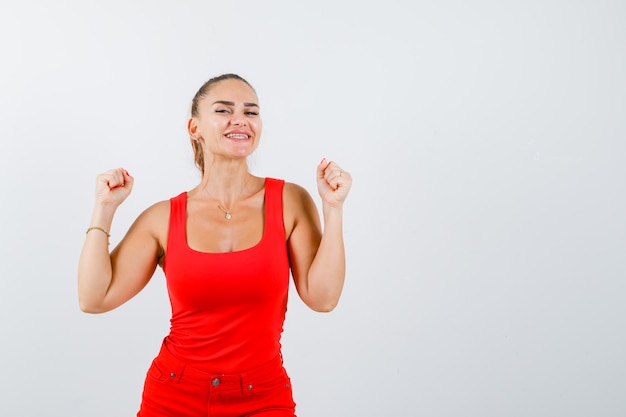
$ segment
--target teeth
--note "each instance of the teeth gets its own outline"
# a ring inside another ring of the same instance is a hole
[[[248,137],[248,135],[244,134],[228,134],[227,136],[228,138],[241,139],[247,139]]]

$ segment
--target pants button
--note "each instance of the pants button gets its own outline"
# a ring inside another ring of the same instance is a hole
[[[211,383],[212,383],[213,386],[218,386],[221,382],[219,378],[214,378]]]
[[[253,387],[252,385],[248,385],[247,389],[248,387],[248,391],[249,389],[251,391]]]

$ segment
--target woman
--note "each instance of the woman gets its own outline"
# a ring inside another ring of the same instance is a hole
[[[300,186],[279,180],[254,176],[248,171],[247,158],[258,147],[262,126],[256,93],[247,81],[235,74],[225,74],[207,81],[194,96],[188,127],[196,163],[202,172],[202,180],[198,186],[169,200],[156,203],[140,215],[114,250],[108,251],[109,232],[116,209],[130,194],[134,179],[123,169],[114,169],[97,176],[96,202],[79,262],[78,285],[80,307],[84,312],[97,313],[109,311],[129,300],[147,284],[158,265],[163,268],[172,305],[171,330],[147,373],[139,417],[167,416],[294,416],[295,409],[289,378],[282,365],[280,338],[286,310],[288,283],[290,270],[300,298],[313,310],[327,313],[335,307],[341,294],[345,272],[345,260],[342,230],[342,207],[351,185],[351,176],[335,163],[323,159],[317,168],[317,183],[323,206],[323,234],[317,209],[310,195]]]

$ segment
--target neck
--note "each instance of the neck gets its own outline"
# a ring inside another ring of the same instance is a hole
[[[199,186],[209,198],[216,200],[216,202],[223,210],[230,211],[238,202],[247,198],[250,193],[250,184],[253,177],[247,170],[244,174],[238,175],[230,175],[223,173],[217,174],[215,173],[203,176],[203,180]]]
[[[232,203],[241,198],[245,187],[251,181],[252,176],[249,172],[246,160],[235,160],[231,159],[225,160],[218,160],[215,158],[211,161],[206,161],[203,175],[200,187],[206,189],[213,198],[217,199],[224,205],[228,207]]]

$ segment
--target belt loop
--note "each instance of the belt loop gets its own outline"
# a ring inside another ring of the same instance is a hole
[[[179,370],[177,377],[175,378],[175,382],[178,383],[181,379],[183,376],[185,372],[186,365],[182,365],[182,366]]]
[[[243,397],[250,394],[248,388],[249,382],[246,374],[244,373],[245,374],[240,374],[240,386],[242,398]]]

